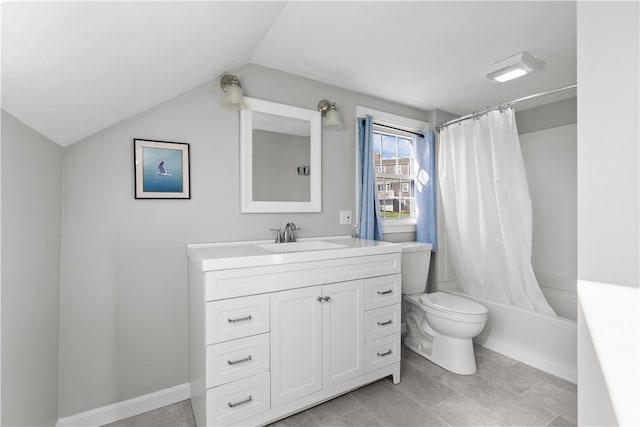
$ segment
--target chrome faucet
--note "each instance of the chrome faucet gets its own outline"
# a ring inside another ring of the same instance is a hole
[[[279,243],[296,242],[295,233],[296,230],[301,230],[293,223],[287,223],[282,230],[276,228],[272,228],[269,230],[275,232],[276,237],[275,238],[275,243]]]
[[[294,231],[299,230],[294,223],[287,223],[284,228],[282,234],[282,242],[286,243],[289,242],[295,242],[296,240]]]

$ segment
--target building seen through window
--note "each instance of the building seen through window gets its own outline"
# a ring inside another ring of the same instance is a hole
[[[376,167],[376,181],[382,219],[408,219],[415,218],[415,178],[414,163],[411,153],[411,139],[401,132],[395,133],[379,126],[374,126],[373,135],[374,163]]]

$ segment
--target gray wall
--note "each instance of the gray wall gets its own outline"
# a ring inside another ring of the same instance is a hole
[[[576,320],[577,312],[576,286],[577,280],[577,127],[575,123],[520,135],[520,141],[532,204],[533,233],[532,250],[532,266],[539,284],[549,303],[558,315]]]
[[[253,201],[295,201],[306,202],[310,201],[310,175],[298,175],[297,166],[310,166],[310,137],[253,129],[252,158]]]
[[[639,6],[637,2],[588,2],[588,4],[578,4],[578,103],[578,277],[583,280],[634,286],[640,286],[639,260],[640,256],[639,233],[639,170],[638,165],[640,132],[638,122],[640,112],[638,99],[640,70],[639,65],[639,31],[638,24]],[[604,31],[592,31],[590,26],[602,27]]]
[[[437,243],[436,252],[432,254],[428,279],[428,288],[430,292],[437,291],[437,286],[438,278],[441,274],[440,269],[449,270],[453,268],[451,264],[450,259],[446,253],[448,249],[446,245],[446,237],[444,237],[445,229],[443,220],[444,216],[440,195],[439,184],[436,187],[436,199],[437,203],[436,216],[436,225]],[[433,125],[433,130],[438,125],[454,119],[461,115],[437,109],[428,112],[428,122]],[[438,160],[440,141],[440,134],[436,131],[435,135],[436,169]]]
[[[638,287],[640,283],[639,176],[640,57],[640,5],[636,2],[577,2],[578,129],[578,278],[582,280]],[[628,351],[637,354],[638,336],[637,310],[621,311],[604,298],[599,307],[591,305],[588,312],[581,309],[578,323],[578,425],[606,425],[637,424],[638,416],[637,405],[623,397],[638,397],[637,367],[629,369],[624,366],[616,366],[619,372],[628,372],[629,378],[624,381],[604,381],[602,367],[619,363],[615,356],[599,361],[610,352],[596,352],[591,335],[592,320],[596,319],[599,331],[608,328],[619,338],[619,342],[629,344],[615,349],[617,353]],[[601,296],[610,291],[615,296],[615,286],[600,292]],[[612,407],[612,397],[616,397],[616,403],[630,406]],[[616,419],[622,413],[629,415],[626,420]],[[578,291],[580,302],[582,287],[579,283]],[[616,323],[626,320],[630,322],[622,326]],[[636,422],[632,421],[634,408]]]
[[[337,102],[345,127],[340,130],[323,130],[323,211],[311,214],[239,214],[239,113],[222,108],[222,93],[217,79],[65,148],[63,236],[60,332],[60,416],[66,416],[188,382],[187,265],[184,244],[192,242],[271,239],[270,227],[281,227],[290,220],[302,228],[301,237],[352,233],[352,225],[339,225],[339,209],[355,210],[355,108],[359,105],[425,121],[425,112],[274,70],[249,64],[233,72],[238,75],[247,96],[313,109],[322,98]],[[133,200],[132,141],[133,137],[191,143],[192,200]]]
[[[428,283],[429,291],[433,292],[437,290],[437,283],[443,281],[456,279],[452,271],[453,269],[448,252],[445,223],[444,222],[444,214],[440,194],[439,185],[436,186],[437,214],[436,228],[437,240],[437,250],[435,254],[432,254]],[[452,120],[460,116],[460,115],[440,110],[434,110],[429,112],[428,118],[429,124],[434,123],[434,129],[436,125]],[[436,132],[435,146],[436,154],[436,165],[437,165],[440,143],[440,134]]]
[[[576,123],[577,121],[577,97],[573,97],[520,111],[516,111],[516,119],[519,135]]]
[[[55,425],[58,413],[59,294],[61,230],[62,170],[63,153],[61,147],[33,130],[2,110],[2,179],[2,221],[1,225],[2,241],[2,320],[2,421],[3,426],[23,425],[34,426]]]
[[[549,303],[558,315],[575,320],[577,315],[577,163],[577,97],[565,99],[515,113],[533,208],[533,236],[532,265],[537,279]]]

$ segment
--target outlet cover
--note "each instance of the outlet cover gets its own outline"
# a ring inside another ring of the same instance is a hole
[[[350,210],[341,210],[340,213],[340,224],[352,224],[352,211]]]

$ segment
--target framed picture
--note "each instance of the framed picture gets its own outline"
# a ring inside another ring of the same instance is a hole
[[[158,141],[141,139],[134,139],[135,199],[190,199],[190,163],[189,144],[185,143]]]

